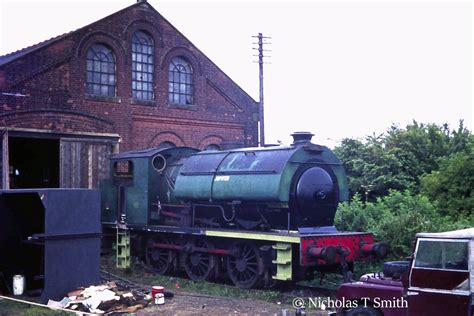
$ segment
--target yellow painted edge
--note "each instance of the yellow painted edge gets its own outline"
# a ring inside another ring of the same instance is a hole
[[[276,280],[285,281],[291,281],[291,278],[285,277],[272,276],[272,279]]]
[[[274,241],[279,242],[296,243],[300,244],[300,237],[293,236],[277,235],[262,234],[251,232],[232,232],[228,231],[210,230],[205,230],[203,235],[217,237],[231,238],[250,239],[255,240]]]

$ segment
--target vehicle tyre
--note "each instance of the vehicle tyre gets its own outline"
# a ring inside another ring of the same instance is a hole
[[[389,262],[385,262],[383,265],[383,272],[385,276],[395,278],[400,278],[400,277],[409,267],[410,262],[408,261],[391,261]]]
[[[350,310],[345,313],[346,316],[383,316],[383,314],[374,308],[370,306],[359,306],[355,308]]]

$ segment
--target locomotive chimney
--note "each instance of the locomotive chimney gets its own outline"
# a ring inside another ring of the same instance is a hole
[[[301,145],[309,143],[311,143],[312,136],[314,136],[315,135],[309,132],[294,132],[294,133],[290,135],[293,137],[293,144],[291,145]]]

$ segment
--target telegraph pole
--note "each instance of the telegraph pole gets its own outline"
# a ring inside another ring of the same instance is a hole
[[[270,37],[266,37],[261,34],[263,33],[258,33],[258,36],[251,36],[255,38],[258,38],[258,42],[253,44],[258,44],[258,48],[252,48],[259,51],[258,55],[253,55],[259,57],[258,63],[259,65],[259,147],[265,147],[264,112],[264,98],[263,77],[263,67],[264,61],[264,57],[270,57],[264,55],[264,52],[270,52],[270,50],[265,50],[263,47],[264,44],[272,44],[264,41],[264,39],[270,39]]]

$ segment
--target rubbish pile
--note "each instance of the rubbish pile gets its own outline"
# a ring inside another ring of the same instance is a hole
[[[106,283],[105,285],[93,286],[71,292],[60,301],[49,300],[47,306],[54,308],[64,308],[79,312],[86,312],[98,314],[125,313],[130,313],[147,306],[151,301],[151,295],[145,295],[136,291],[120,291],[114,281]]]

